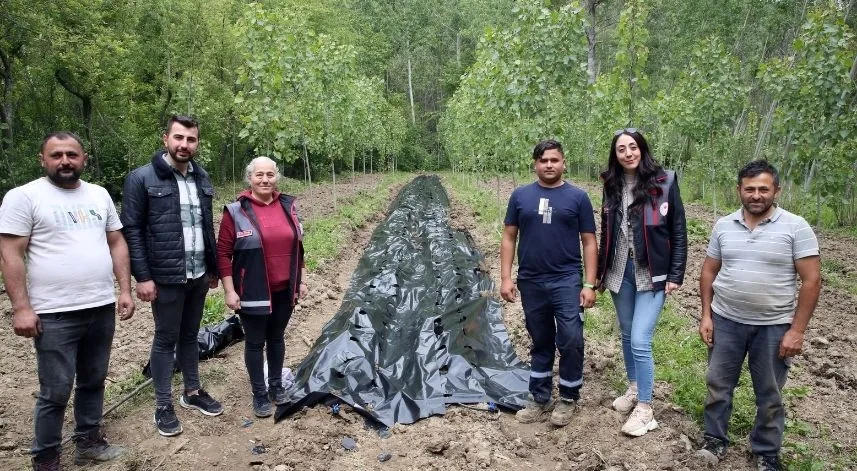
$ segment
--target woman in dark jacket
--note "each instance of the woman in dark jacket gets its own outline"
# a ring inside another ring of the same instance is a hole
[[[274,161],[267,157],[257,157],[246,167],[246,179],[250,188],[240,194],[235,202],[225,206],[217,243],[218,268],[225,292],[226,305],[239,314],[245,333],[245,363],[250,380],[253,396],[253,412],[259,418],[273,415],[273,403],[282,404],[288,400],[282,382],[282,369],[285,353],[284,332],[297,298],[307,295],[307,284],[302,281],[304,268],[302,236],[302,227],[295,208],[294,197],[279,193],[276,189],[280,174]],[[269,373],[267,387],[264,378],[263,347],[266,352]]]
[[[652,408],[654,365],[651,346],[655,328],[667,295],[681,286],[686,265],[687,243],[685,215],[675,173],[660,167],[651,156],[647,142],[638,130],[630,128],[617,131],[612,141],[607,168],[601,175],[604,184],[601,217],[601,241],[599,249],[598,285],[611,292],[620,326],[624,360],[629,386],[626,392],[613,402],[613,408],[622,413],[633,412],[621,429],[626,435],[641,436],[657,427]]]

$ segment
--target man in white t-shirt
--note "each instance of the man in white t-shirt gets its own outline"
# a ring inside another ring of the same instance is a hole
[[[8,191],[0,208],[0,266],[14,311],[13,326],[16,334],[34,339],[40,388],[34,415],[35,438],[31,449],[34,470],[59,469],[64,413],[74,385],[76,464],[96,463],[113,459],[125,452],[122,447],[108,444],[100,427],[104,398],[104,386],[115,327],[114,310],[123,321],[131,318],[135,307],[131,296],[128,248],[120,230],[122,226],[111,198],[104,188],[79,180],[88,158],[78,137],[68,132],[57,132],[44,137],[39,158],[47,176]],[[114,289],[114,274],[120,288],[118,304]]]

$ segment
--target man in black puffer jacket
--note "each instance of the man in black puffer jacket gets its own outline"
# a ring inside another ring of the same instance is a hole
[[[183,375],[184,391],[179,402],[182,407],[201,411],[204,415],[215,416],[223,412],[222,406],[201,388],[198,372],[198,351],[197,338],[207,290],[218,286],[212,211],[213,187],[205,170],[193,160],[198,148],[199,125],[192,117],[174,116],[168,121],[163,140],[166,149],[154,153],[151,163],[134,170],[125,180],[121,220],[131,259],[131,271],[136,280],[136,293],[140,300],[152,303],[155,328],[150,360],[156,399],[154,422],[162,436],[174,436],[182,432],[181,422],[176,417],[171,398],[171,381],[174,355]]]

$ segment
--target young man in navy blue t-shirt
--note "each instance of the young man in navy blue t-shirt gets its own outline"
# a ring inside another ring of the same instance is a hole
[[[533,401],[515,415],[522,424],[543,420],[550,412],[551,423],[558,426],[566,426],[574,414],[583,380],[582,376],[584,348],[583,333],[583,308],[593,307],[596,297],[594,289],[597,267],[597,248],[593,210],[588,195],[582,190],[564,181],[565,160],[561,144],[553,140],[543,140],[533,150],[534,167],[538,178],[537,182],[515,189],[509,200],[501,246],[501,295],[506,301],[515,302],[520,289],[527,331],[532,338],[530,388]],[[556,348],[559,350],[559,402],[552,401],[552,374]],[[519,269],[516,286],[511,274],[517,241]],[[585,275],[581,273],[581,259],[585,266]]]

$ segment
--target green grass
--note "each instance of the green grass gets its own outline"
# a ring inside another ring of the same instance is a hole
[[[210,293],[206,296],[201,325],[206,326],[216,325],[223,321],[231,312],[226,306],[224,294],[221,290],[216,292]]]
[[[827,257],[822,257],[821,262],[821,267],[823,283],[835,288],[843,290],[855,295],[857,295],[857,275],[846,273],[845,266],[837,260]]]
[[[506,208],[506,199],[498,202],[496,192],[489,191],[474,182],[477,176],[459,173],[443,173],[443,182],[455,195],[461,202],[470,208],[479,225],[488,230],[494,235],[496,242],[500,241],[502,230],[502,222]]]
[[[698,219],[690,217],[692,218],[687,218],[686,223],[688,240],[689,244],[700,243],[704,243],[708,241],[711,231],[711,225]]]
[[[105,405],[108,407],[122,398],[148,379],[139,371],[135,371],[130,375],[115,383],[109,383],[105,389]]]
[[[390,200],[390,191],[392,187],[409,179],[412,175],[401,173],[385,175],[375,190],[371,191],[360,190],[350,202],[339,206],[337,212],[326,216],[308,221],[304,223],[304,246],[306,254],[306,266],[311,272],[327,261],[332,260],[341,250],[349,235],[352,230],[365,224],[371,217],[384,209]]]

